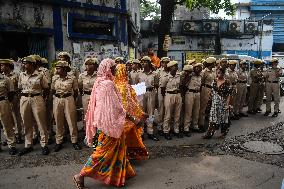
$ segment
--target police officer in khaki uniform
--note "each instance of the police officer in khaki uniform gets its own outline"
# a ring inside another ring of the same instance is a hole
[[[129,75],[130,81],[128,82],[132,85],[135,85],[139,83],[139,77],[142,67],[142,66],[139,60],[137,59],[135,59],[133,60],[132,69]]]
[[[260,87],[260,89],[257,99],[257,113],[261,113],[262,111],[261,107],[263,103],[263,100],[265,92],[266,87],[265,86],[265,77],[264,77],[266,72],[265,63],[264,59],[263,61],[262,59],[262,63],[260,67],[261,68],[259,68],[263,76]]]
[[[168,70],[167,65],[170,61],[170,58],[168,57],[162,57],[160,61],[161,66],[160,68],[156,70],[157,76],[159,79],[159,85],[157,98],[158,102],[158,114],[155,121],[157,123],[158,127],[158,132],[160,136],[163,136],[163,130],[164,112],[164,96],[162,95],[161,88],[162,82],[167,75],[168,74]]]
[[[133,60],[128,60],[126,63],[126,69],[128,73],[129,74],[132,70],[132,68]]]
[[[71,60],[71,56],[68,52],[62,51],[64,52],[60,52],[58,55],[59,60],[68,62],[69,67],[70,65],[71,71],[67,73],[74,76],[75,76],[76,79],[78,79],[79,75],[79,71],[76,67],[72,65]]]
[[[202,70],[202,63],[196,63],[194,64],[193,65],[193,71],[192,75],[186,85],[187,90],[185,96],[185,102],[184,107],[185,105],[184,125],[184,131],[186,136],[190,136],[189,133],[190,123],[194,131],[199,131],[198,121],[200,108],[200,98],[201,80],[201,76],[200,74]]]
[[[278,63],[278,59],[277,58],[273,58],[271,61],[271,65],[272,67],[267,70],[265,75],[266,85],[266,111],[264,115],[267,116],[271,113],[271,100],[273,95],[274,101],[274,112],[272,116],[273,117],[277,117],[278,115],[279,106],[280,100],[280,91],[279,78],[282,74],[282,69],[277,67]]]
[[[23,125],[20,113],[20,100],[18,92],[18,86],[19,74],[14,71],[13,72],[14,66],[14,64],[12,60],[5,60],[5,62],[2,66],[1,70],[5,76],[9,78],[12,81],[15,92],[14,93],[13,99],[11,102],[11,103],[13,114],[14,123],[16,123],[15,127],[16,141],[17,144],[20,144],[24,142],[22,138],[23,132]]]
[[[125,64],[124,58],[122,57],[116,57],[115,59],[115,63],[118,64]]]
[[[22,72],[19,77],[18,87],[21,91],[20,108],[21,115],[23,122],[25,133],[25,147],[19,154],[20,156],[28,153],[32,151],[33,141],[32,142],[33,134],[33,120],[35,120],[39,130],[40,134],[40,141],[42,148],[42,155],[49,155],[49,150],[47,146],[48,137],[46,123],[46,107],[44,99],[48,94],[48,88],[49,88],[47,79],[40,73],[36,69],[36,60],[32,56],[28,56],[23,59],[23,63],[25,68],[25,72]]]
[[[240,62],[240,68],[237,72],[238,79],[237,84],[236,86],[237,90],[236,98],[234,106],[234,114],[240,118],[241,117],[247,117],[248,115],[243,113],[243,107],[245,103],[246,99],[247,91],[248,75],[247,68],[247,62],[244,60]]]
[[[164,97],[164,102],[165,112],[163,125],[163,129],[165,137],[165,139],[170,140],[171,140],[171,136],[169,132],[170,132],[172,120],[173,120],[174,131],[174,135],[182,139],[183,135],[180,131],[180,116],[182,105],[182,99],[180,91],[181,83],[180,73],[176,72],[178,71],[178,62],[176,61],[170,61],[167,65],[168,69],[169,67],[169,72],[165,78],[163,79],[161,87],[162,93]]]
[[[250,88],[250,94],[248,108],[248,113],[250,114],[254,114],[258,112],[258,103],[259,105],[258,99],[261,94],[261,87],[263,87],[263,79],[264,77],[262,71],[260,70],[260,66],[264,63],[260,60],[258,59],[253,61],[254,67],[250,72],[251,81]]]
[[[93,86],[97,77],[97,73],[98,65],[99,63],[97,58],[87,58],[84,63],[85,65],[86,71],[81,74],[80,74],[78,82],[79,89],[82,96],[82,100],[84,115],[85,115],[87,110],[89,101]]]
[[[236,84],[237,86],[238,77],[237,73],[235,69],[236,69],[236,64],[237,66],[238,62],[237,60],[229,60],[228,63],[228,73],[227,77],[231,85],[232,92],[231,95],[231,101],[233,106],[234,106],[237,100],[240,100],[238,99],[236,99],[237,93],[237,89]],[[230,111],[230,115],[231,119],[236,120],[240,119],[239,118],[237,114],[234,114],[234,111]],[[234,107],[233,108],[234,110]]]
[[[78,135],[77,120],[75,100],[78,94],[78,84],[77,79],[73,76],[66,73],[72,70],[66,61],[58,61],[56,64],[56,71],[57,75],[53,76],[52,80],[51,89],[54,96],[53,103],[53,112],[56,124],[56,144],[54,149],[55,153],[62,149],[62,145],[64,132],[64,123],[65,118],[69,127],[70,134],[72,143],[75,150],[80,150],[81,148],[78,143]]]
[[[12,112],[12,108],[9,101],[12,101],[14,94],[14,85],[12,81],[7,77],[2,74],[1,73],[2,72],[4,72],[6,66],[12,65],[12,61],[7,59],[0,59],[0,63],[1,69],[0,76],[0,120],[4,130],[4,134],[7,139],[7,141],[9,149],[9,153],[10,155],[14,155],[18,152],[17,151],[15,147],[15,139],[14,126],[14,122]],[[0,140],[1,138],[1,131],[0,133]],[[0,152],[1,150],[1,143],[0,145]]]
[[[201,90],[200,97],[201,101],[200,103],[199,120],[198,124],[201,131],[205,131],[204,125],[205,127],[205,121],[206,109],[210,99],[212,88],[212,83],[216,76],[216,74],[214,70],[213,72],[213,67],[214,67],[216,62],[216,58],[212,57],[210,57],[205,60],[204,65],[205,69],[201,72]]]
[[[143,72],[140,73],[139,79],[139,83],[144,82],[145,82],[146,88],[146,92],[143,96],[142,106],[145,113],[146,112],[150,117],[155,115],[154,114],[155,107],[156,93],[156,89],[158,85],[158,79],[153,67],[150,57],[146,56],[145,56],[141,59],[141,63],[144,69],[143,68]],[[159,141],[159,140],[154,134],[154,133],[153,123],[151,122],[148,123],[147,124],[147,128],[148,138],[155,141]]]

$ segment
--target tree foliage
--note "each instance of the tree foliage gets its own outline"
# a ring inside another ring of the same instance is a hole
[[[158,20],[160,19],[161,11],[160,6],[155,2],[151,2],[147,0],[141,0],[140,3],[140,13],[141,19],[149,18],[151,20]]]

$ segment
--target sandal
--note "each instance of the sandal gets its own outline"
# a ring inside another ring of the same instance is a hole
[[[87,189],[84,187],[84,183],[80,181],[77,180],[75,176],[73,178],[73,182],[74,182],[77,188],[78,189]]]

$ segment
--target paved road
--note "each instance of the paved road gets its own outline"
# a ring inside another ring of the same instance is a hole
[[[132,162],[137,173],[136,177],[127,181],[127,186],[124,188],[137,189],[162,189],[166,188],[173,189],[255,189],[280,189],[282,180],[284,177],[284,169],[273,165],[261,163],[261,161],[251,161],[230,155],[210,156],[205,152],[204,146],[208,144],[213,144],[221,141],[216,138],[208,141],[201,139],[202,134],[196,134],[190,138],[176,139],[171,141],[167,141],[163,139],[159,142],[145,141],[152,155],[150,160],[139,162]],[[1,153],[0,159],[0,189],[37,189],[41,188],[48,189],[70,189],[75,188],[71,180],[72,176],[79,171],[90,153],[90,150],[86,148],[79,152],[74,151],[69,146],[59,153],[52,153],[49,157],[45,157],[38,155],[39,151],[36,151],[29,155],[21,158],[17,157],[12,158],[5,153]],[[270,126],[284,120],[283,113],[277,118],[266,118],[259,114],[252,117],[242,119],[238,121],[234,121],[228,136],[231,137],[248,134]],[[91,189],[96,188],[104,189],[111,188],[90,179],[86,179],[86,186]],[[284,112],[283,104],[280,109]]]

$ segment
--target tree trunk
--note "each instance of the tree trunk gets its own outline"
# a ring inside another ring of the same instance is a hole
[[[161,10],[161,17],[159,25],[158,34],[158,51],[157,56],[160,58],[166,56],[167,56],[167,51],[164,51],[163,48],[163,44],[165,37],[165,35],[169,35],[170,33],[171,25],[175,8],[175,0],[160,0]]]

